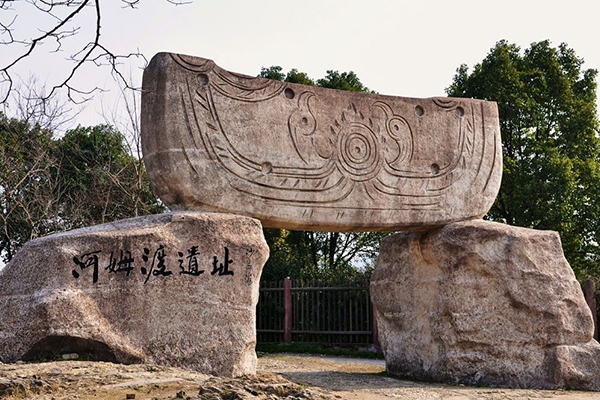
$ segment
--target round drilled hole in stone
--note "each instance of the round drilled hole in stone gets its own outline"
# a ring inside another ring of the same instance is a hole
[[[261,166],[261,172],[266,175],[270,174],[272,171],[273,167],[271,163],[269,162],[263,162]]]
[[[440,168],[438,164],[437,163],[433,163],[431,166],[431,170],[433,174],[437,175],[440,171]]]
[[[415,108],[415,113],[419,116],[425,115],[424,114],[424,110],[422,106],[418,105]]]
[[[463,117],[464,115],[464,110],[463,108],[459,106],[458,108],[457,106],[456,113],[459,117]]]
[[[203,86],[208,84],[209,80],[208,76],[205,74],[199,74],[198,76],[198,80],[201,85],[203,85]]]
[[[308,119],[305,117],[304,116],[301,120],[302,124],[306,125],[307,123],[308,125]]]
[[[289,99],[293,99],[295,96],[295,94],[293,90],[289,88],[286,88],[284,91],[284,93],[285,97]]]

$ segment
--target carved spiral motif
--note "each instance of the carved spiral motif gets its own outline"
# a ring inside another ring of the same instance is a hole
[[[404,163],[410,160],[413,151],[412,134],[410,126],[404,118],[399,116],[394,116],[387,121],[387,133],[395,140],[397,147],[397,153],[395,153],[395,158],[387,161],[390,163]]]
[[[342,172],[354,181],[366,181],[375,177],[379,172],[382,165],[382,161],[378,144],[375,134],[367,126],[357,123],[352,123],[338,134],[338,164],[341,168]]]

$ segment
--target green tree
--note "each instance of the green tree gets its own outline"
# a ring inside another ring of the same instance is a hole
[[[34,238],[56,232],[146,214],[163,212],[164,208],[151,188],[141,161],[129,154],[124,145],[122,135],[110,126],[81,127],[68,131],[61,139],[55,139],[51,131],[15,118],[8,118],[0,112],[0,215],[0,256],[7,263],[24,243]]]
[[[351,278],[361,279],[372,271],[372,265],[378,253],[380,241],[386,233],[373,232],[361,233],[321,232],[295,231],[283,229],[265,229],[265,237],[272,253],[263,271],[263,280],[278,280],[288,277],[293,278],[318,279],[325,282],[334,283],[340,280]],[[260,77],[307,85],[359,92],[372,92],[364,86],[354,72],[342,72],[329,70],[324,78],[315,81],[306,74],[296,69],[292,69],[286,74],[279,65],[261,69]]]
[[[93,127],[79,127],[68,131],[57,143],[57,148],[61,162],[62,190],[58,198],[62,206],[63,219],[68,223],[68,229],[92,225],[136,216],[163,212],[164,208],[151,188],[141,161],[128,153],[122,134],[109,125],[98,125]]]
[[[263,67],[260,72],[259,77],[282,81],[312,86],[316,85],[315,84],[314,80],[309,77],[306,73],[300,72],[296,69],[291,69],[286,75],[282,71],[282,67],[278,66],[272,66],[267,68]]]
[[[357,75],[353,71],[340,73],[339,71],[328,70],[326,76],[318,80],[316,84],[318,86],[327,88],[357,92],[373,93],[372,91],[361,83]]]
[[[447,92],[449,96],[479,98],[498,102],[504,157],[504,167],[502,184],[496,202],[488,214],[489,219],[531,228],[556,230],[560,233],[565,254],[580,279],[586,279],[591,276],[600,277],[598,261],[600,237],[600,205],[599,188],[600,176],[598,122],[596,110],[596,70],[582,68],[584,62],[564,43],[555,48],[547,41],[536,42],[523,52],[517,45],[499,41],[485,59],[470,72],[465,64],[460,66]]]
[[[27,122],[15,119],[10,119],[0,112],[0,255],[4,261],[10,260],[18,248],[30,239],[52,232],[60,222],[57,217],[57,205],[53,200],[53,193],[58,189],[56,161],[52,134],[49,130],[41,128],[39,124],[31,125]]]

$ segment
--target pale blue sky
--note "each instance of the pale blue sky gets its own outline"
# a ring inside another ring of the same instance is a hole
[[[189,5],[175,6],[161,0],[143,1],[137,10],[124,8],[119,0],[103,1],[102,41],[115,52],[126,53],[139,50],[149,58],[158,51],[171,51],[210,58],[226,69],[255,76],[263,66],[281,65],[285,71],[295,67],[315,78],[323,77],[328,69],[344,71],[353,70],[366,86],[383,94],[414,97],[445,96],[444,89],[450,84],[456,68],[463,62],[471,66],[483,59],[493,45],[502,38],[526,48],[531,42],[550,39],[555,46],[564,41],[586,60],[584,67],[600,69],[599,25],[600,3],[580,0],[565,2],[529,0],[495,2],[470,0],[454,1],[329,0],[285,1],[265,0],[241,1],[195,0]],[[39,55],[24,61],[17,70],[21,77],[33,75],[50,85],[68,71],[68,66],[60,63],[71,51],[66,45],[62,52],[49,54],[54,45],[48,41],[40,50]],[[115,100],[116,91],[107,70],[88,68],[77,77],[77,86],[90,88],[96,86],[112,89],[111,94],[97,97],[78,118],[84,125],[101,122],[99,98],[110,107]],[[15,24],[16,32],[30,32],[35,35],[44,22],[34,13],[23,12],[28,4],[20,0],[14,8],[22,13]],[[85,34],[93,30],[93,9],[89,8],[80,20],[81,32],[76,40],[87,41]],[[141,62],[124,66],[141,82]],[[0,46],[0,62],[5,63],[17,53]]]

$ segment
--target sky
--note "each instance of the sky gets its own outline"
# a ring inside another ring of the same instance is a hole
[[[189,4],[176,6],[164,0],[143,1],[136,9],[124,7],[122,1],[101,1],[102,19],[102,43],[113,52],[124,54],[139,51],[149,59],[158,52],[167,51],[210,58],[227,70],[254,76],[264,67],[279,65],[286,71],[294,67],[316,79],[325,76],[327,70],[354,71],[365,86],[382,94],[410,97],[444,96],[458,66],[464,63],[471,67],[482,60],[497,41],[504,39],[525,49],[533,42],[549,39],[555,47],[564,41],[585,61],[584,68],[600,69],[600,25],[597,20],[600,13],[600,2],[576,0],[566,2],[530,0],[476,1],[334,0],[277,1],[271,0],[194,0]],[[37,47],[34,55],[23,60],[14,69],[14,75],[25,80],[35,77],[39,85],[51,86],[67,75],[71,66],[63,61],[94,34],[94,8],[88,7],[77,19],[78,35],[64,41],[60,51],[56,52],[56,43],[48,41]],[[77,123],[88,125],[105,122],[107,108],[119,113],[119,91],[107,68],[87,66],[75,78],[75,86],[81,89],[102,88],[108,91],[102,94],[96,93],[76,119]],[[24,0],[20,0],[9,10],[0,10],[0,23],[18,16],[12,27],[16,35],[34,37],[53,22]],[[120,68],[139,85],[141,79],[144,60],[128,60]],[[23,46],[0,46],[0,64],[4,65],[24,50]]]

